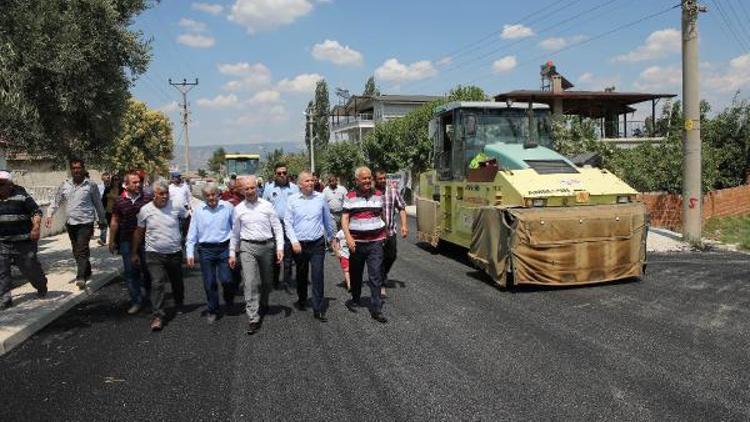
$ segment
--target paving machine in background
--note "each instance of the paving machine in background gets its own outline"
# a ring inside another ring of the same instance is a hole
[[[452,102],[439,107],[428,132],[434,143],[434,169],[420,175],[419,191],[416,199],[418,238],[435,246],[441,241],[467,247],[470,260],[501,286],[530,284],[541,285],[573,285],[595,283],[643,276],[646,261],[647,209],[637,199],[637,192],[609,171],[588,166],[578,167],[552,148],[550,107],[542,104],[479,102]]]

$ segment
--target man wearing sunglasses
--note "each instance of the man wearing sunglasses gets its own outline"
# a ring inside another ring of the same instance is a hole
[[[275,164],[274,169],[274,180],[266,186],[262,198],[268,201],[273,205],[282,225],[285,217],[289,197],[300,192],[298,187],[289,180],[288,169],[286,163],[280,162]],[[284,232],[284,252],[283,263],[274,265],[273,285],[277,290],[281,285],[286,290],[288,289],[292,278],[292,269],[293,261],[292,246],[290,240]],[[283,284],[279,284],[279,275],[281,271],[281,265],[283,265],[283,273],[284,275]]]

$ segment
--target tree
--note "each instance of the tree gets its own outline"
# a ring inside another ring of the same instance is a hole
[[[224,164],[226,152],[223,147],[218,147],[213,153],[212,157],[208,160],[207,165],[210,172],[216,173],[220,173],[221,169]]]
[[[316,83],[315,98],[313,106],[313,133],[316,147],[321,146],[325,146],[328,142],[330,134],[329,122],[330,114],[330,102],[327,84],[325,80],[321,80]]]
[[[357,143],[343,141],[329,144],[326,148],[323,155],[324,159],[321,164],[321,168],[324,174],[337,176],[342,184],[350,187],[354,181],[354,170],[359,166],[364,165],[365,159],[362,149]]]
[[[273,177],[274,173],[274,167],[277,162],[283,161],[284,153],[283,148],[277,148],[272,151],[266,153],[266,156],[262,162],[261,167],[259,174],[269,180]]]
[[[129,88],[133,80],[144,72],[150,59],[150,49],[141,32],[130,29],[134,17],[152,4],[150,0],[7,0],[2,2],[0,17],[0,137],[9,151],[24,151],[34,154],[52,154],[62,161],[71,156],[100,157],[118,135],[120,122],[128,107]]]
[[[487,101],[487,98],[482,88],[475,86],[465,86],[459,85],[451,90],[448,95],[448,101]]]
[[[136,100],[130,100],[120,128],[120,132],[115,140],[100,158],[105,168],[114,171],[124,171],[138,169],[142,169],[151,174],[158,174],[167,175],[169,168],[169,162],[172,157],[174,146],[171,123],[164,113],[148,109],[145,104]]]
[[[367,81],[362,95],[365,96],[379,96],[380,92],[376,85],[374,76],[370,76]]]
[[[207,173],[205,169],[201,168],[200,167],[197,171],[198,176],[202,178],[205,178],[207,175]]]

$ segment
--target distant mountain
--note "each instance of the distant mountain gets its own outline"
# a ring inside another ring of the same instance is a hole
[[[191,170],[196,170],[200,168],[207,168],[207,162],[212,156],[216,149],[223,147],[227,153],[255,153],[261,155],[261,160],[263,160],[268,152],[272,152],[275,149],[282,149],[286,152],[290,152],[294,153],[304,150],[304,144],[300,142],[278,143],[243,144],[219,144],[203,146],[196,146],[190,147],[190,166]],[[176,145],[174,152],[174,157],[170,164],[174,167],[184,169],[184,146]]]

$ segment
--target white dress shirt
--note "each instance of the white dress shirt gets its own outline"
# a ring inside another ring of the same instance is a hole
[[[177,206],[190,207],[192,198],[191,190],[189,184],[189,183],[183,181],[180,185],[176,185],[173,183],[169,183],[169,192],[170,200]]]
[[[264,241],[264,240],[275,239],[277,251],[283,251],[284,245],[283,231],[281,223],[273,205],[269,201],[259,198],[255,202],[243,201],[234,208],[233,215],[233,224],[232,235],[230,239],[230,256],[236,256],[239,246],[241,240]]]

